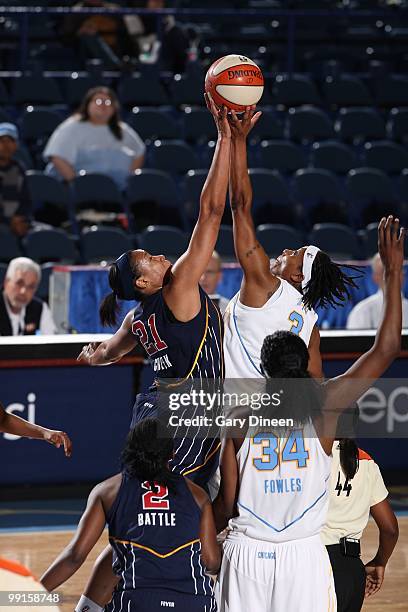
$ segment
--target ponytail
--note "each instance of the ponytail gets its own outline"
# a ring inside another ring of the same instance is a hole
[[[354,477],[359,467],[358,447],[353,439],[339,439],[340,455],[340,463],[343,471],[347,479],[350,480]]]
[[[140,271],[137,266],[131,267],[129,259],[129,252],[122,255],[110,266],[108,282],[112,292],[104,297],[100,305],[99,312],[101,322],[103,326],[116,326],[119,309],[118,299],[123,300],[137,300],[142,301],[144,297],[143,293],[137,290],[133,284],[134,279],[140,278]]]
[[[105,296],[102,301],[99,308],[99,313],[102,326],[107,326],[114,327],[117,323],[117,316],[119,308],[119,305],[116,299],[116,293],[112,292]]]

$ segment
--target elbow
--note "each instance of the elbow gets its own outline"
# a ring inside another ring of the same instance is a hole
[[[386,537],[396,543],[399,537],[399,529],[398,522],[395,518],[395,521],[390,525],[383,529],[383,533]]]

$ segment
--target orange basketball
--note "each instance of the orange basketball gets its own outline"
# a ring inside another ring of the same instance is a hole
[[[240,112],[245,110],[245,107],[256,104],[260,99],[262,95],[264,87],[264,81],[262,73],[259,67],[250,59],[244,56],[238,55],[227,55],[215,61],[211,66],[207,72],[205,80],[205,91],[210,93],[216,105],[219,106],[224,105],[230,109]]]

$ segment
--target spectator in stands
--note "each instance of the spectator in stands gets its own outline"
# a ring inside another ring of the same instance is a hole
[[[159,61],[163,69],[176,73],[181,73],[185,71],[190,47],[190,37],[198,36],[192,29],[186,30],[176,23],[173,15],[166,15],[160,18],[153,15],[135,15],[125,15],[124,20],[130,37],[135,47],[135,52],[139,57],[140,61],[146,63],[155,63]],[[165,8],[165,0],[146,0],[144,8],[154,11]],[[130,5],[140,6],[140,2],[131,2]],[[160,40],[158,35],[160,31]]]
[[[229,300],[223,296],[217,293],[216,289],[222,278],[221,258],[218,253],[214,251],[205,271],[200,278],[200,285],[216,304],[223,315],[229,302]]]
[[[123,42],[126,38],[126,29],[122,17],[115,14],[69,14],[64,20],[62,32],[63,41],[77,48],[83,60],[99,58],[106,69],[117,69],[123,66],[121,56],[124,50]],[[86,0],[74,4],[73,8],[92,8],[115,9],[117,5],[101,0]]]
[[[41,271],[40,266],[29,258],[19,257],[10,261],[5,278],[3,291],[0,295],[0,336],[32,335],[37,334],[56,334],[56,329],[50,310],[46,303],[34,296],[41,279]]]
[[[78,111],[62,123],[51,136],[43,153],[45,160],[52,162],[47,167],[46,172],[57,176],[67,181],[74,179],[81,170],[100,173],[110,176],[118,184],[119,188],[124,189],[126,185],[126,180],[128,176],[144,164],[145,145],[136,132],[127,124],[120,120],[118,99],[113,91],[106,87],[95,87],[87,91]]]
[[[381,318],[383,303],[384,269],[379,253],[373,257],[371,264],[372,270],[372,280],[378,287],[378,291],[374,294],[355,305],[348,317],[347,324],[347,329],[377,329]],[[403,319],[402,324],[403,328],[408,328],[408,300],[403,297],[402,302],[402,307]]]
[[[9,226],[14,233],[20,237],[25,235],[28,231],[31,214],[31,203],[26,185],[25,172],[20,163],[13,159],[18,147],[18,132],[16,126],[10,123],[0,123],[0,224]]]

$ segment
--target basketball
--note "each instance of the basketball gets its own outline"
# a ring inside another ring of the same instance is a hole
[[[205,91],[211,95],[216,105],[219,106],[224,105],[230,109],[240,112],[245,110],[245,107],[258,103],[262,95],[264,87],[264,81],[262,73],[259,67],[250,59],[244,56],[232,54],[223,57],[217,60],[212,64],[207,72],[205,80]]]

